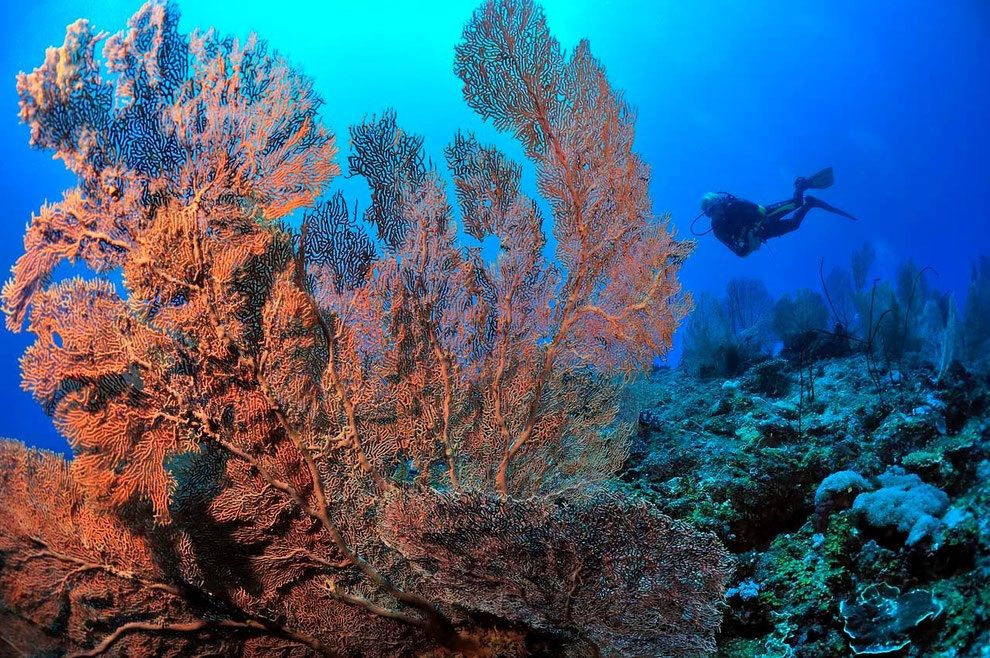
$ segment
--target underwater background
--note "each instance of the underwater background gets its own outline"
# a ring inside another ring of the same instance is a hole
[[[709,234],[700,236],[679,277],[698,309],[683,322],[669,355],[658,355],[651,373],[628,390],[622,411],[638,428],[617,488],[718,537],[733,556],[717,656],[774,658],[864,655],[990,657],[990,264],[987,190],[990,183],[990,4],[979,0],[879,2],[580,1],[548,0],[542,3],[551,30],[568,50],[586,37],[610,80],[637,111],[635,149],[652,168],[651,196],[655,213],[670,212],[678,238],[690,238],[703,194],[722,190],[765,205],[791,197],[794,179],[833,166],[836,184],[814,194],[857,217],[856,222],[815,209],[799,229],[740,259]],[[181,2],[181,33],[206,25],[235,36],[255,31],[315,82],[323,121],[339,135],[340,161],[347,161],[346,128],[392,107],[403,129],[424,137],[425,153],[437,163],[458,127],[526,162],[522,147],[469,109],[452,66],[454,48],[477,1],[438,2]],[[136,2],[45,1],[0,7],[0,184],[5,202],[0,261],[7,268],[21,255],[24,225],[43,199],[54,201],[76,181],[60,162],[28,146],[28,129],[18,122],[14,75],[37,67],[46,46],[61,43],[67,23],[84,16],[98,29],[117,30],[140,5]],[[0,435],[68,454],[68,444],[22,386],[18,360],[33,337],[4,330],[0,334]],[[369,205],[368,187],[361,179],[340,177],[331,184],[362,210]],[[532,163],[523,168],[523,189],[538,199]],[[86,269],[60,265],[55,278]],[[483,253],[493,257],[498,245],[486,241]]]
[[[917,1],[857,2],[586,2],[552,0],[544,4],[548,19],[564,45],[587,37],[613,83],[638,110],[636,148],[653,168],[652,193],[655,212],[670,211],[681,237],[686,237],[704,192],[724,190],[764,205],[790,197],[794,179],[833,165],[837,184],[819,196],[859,217],[858,223],[814,210],[798,232],[773,241],[743,260],[707,235],[683,269],[682,283],[688,291],[721,294],[728,280],[741,276],[761,279],[773,295],[803,287],[819,290],[819,259],[825,258],[825,269],[847,264],[852,251],[868,241],[877,251],[877,277],[894,278],[899,262],[909,259],[938,271],[933,284],[964,299],[974,260],[990,251],[985,190],[990,176],[986,158],[990,144],[990,5],[976,0],[942,3]],[[289,3],[284,7],[257,1],[182,3],[181,30],[210,25],[229,35],[256,31],[316,81],[316,90],[327,100],[322,113],[328,125],[341,132],[365,116],[393,106],[404,129],[424,136],[427,153],[439,161],[456,125],[524,160],[515,141],[484,122],[462,102],[461,83],[452,72],[452,52],[474,0],[418,3],[386,2]],[[75,182],[60,163],[29,147],[26,128],[18,123],[14,75],[37,67],[44,48],[61,41],[65,25],[84,15],[99,29],[117,29],[140,4],[131,2],[43,2],[2,4],[0,15],[4,46],[0,51],[0,143],[0,179],[5,205],[0,246],[0,261],[6,269],[20,255],[23,228],[41,199],[55,200]],[[68,450],[48,418],[21,388],[17,361],[30,336],[0,332],[0,403],[5,411],[3,433],[45,448]],[[334,182],[352,195],[368,194],[362,185]],[[535,189],[532,170],[523,183]],[[670,358],[678,361],[679,339]]]

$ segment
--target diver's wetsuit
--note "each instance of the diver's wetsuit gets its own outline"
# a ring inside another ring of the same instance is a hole
[[[812,196],[804,196],[807,186],[806,179],[800,178],[795,183],[795,193],[791,199],[775,203],[765,207],[747,200],[737,198],[727,193],[722,193],[721,212],[719,216],[713,218],[711,224],[714,235],[740,257],[744,257],[756,250],[768,239],[781,236],[798,229],[808,212],[813,208],[821,208],[851,218],[852,216]],[[791,217],[784,217],[793,212]]]

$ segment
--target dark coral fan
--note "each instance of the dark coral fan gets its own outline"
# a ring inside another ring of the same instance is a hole
[[[383,516],[388,541],[419,569],[427,573],[438,599],[473,612],[484,613],[548,633],[567,643],[591,650],[607,647],[602,656],[704,656],[715,650],[712,630],[720,623],[721,611],[707,603],[722,590],[727,560],[715,538],[658,513],[650,506],[601,491],[589,497],[544,500],[507,500],[478,494],[452,495],[428,491],[406,493],[390,500]]]

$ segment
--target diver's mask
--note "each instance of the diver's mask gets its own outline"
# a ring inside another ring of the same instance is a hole
[[[728,201],[732,196],[723,192],[718,193],[710,192],[704,195],[701,202],[701,206],[702,214],[714,219],[714,214],[719,214],[724,203]]]
[[[690,229],[692,234],[698,236],[704,235],[712,231],[714,227],[710,226],[706,231],[700,232],[695,229],[696,223],[704,216],[709,217],[713,223],[722,217],[724,204],[734,198],[732,195],[724,192],[715,193],[710,191],[702,197],[701,206],[702,213],[695,217],[691,224]]]

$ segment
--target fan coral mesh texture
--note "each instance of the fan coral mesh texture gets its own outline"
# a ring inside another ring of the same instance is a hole
[[[403,494],[390,499],[383,516],[387,540],[425,574],[439,599],[543,631],[563,634],[611,656],[701,656],[716,649],[706,630],[718,624],[721,612],[705,602],[707,592],[720,588],[726,564],[711,558],[719,552],[716,539],[664,516],[649,507],[611,496],[553,501],[508,500],[477,494]]]
[[[539,206],[519,190],[520,167],[496,149],[460,133],[445,153],[469,236],[496,235],[502,248],[495,263],[461,243],[444,179],[424,156],[420,137],[403,132],[391,111],[352,128],[350,170],[371,186],[372,204],[360,219],[339,194],[321,198],[338,170],[334,137],[321,123],[312,83],[254,35],[239,41],[210,31],[181,35],[174,5],[149,2],[118,35],[105,36],[79,20],[36,71],[18,77],[21,113],[36,147],[52,150],[78,178],[78,186],[34,216],[3,298],[9,328],[27,327],[36,339],[22,359],[23,382],[73,446],[71,461],[6,442],[0,448],[0,593],[4,641],[19,651],[51,645],[72,655],[409,656],[429,652],[520,656],[534,636],[560,655],[693,656],[711,649],[726,568],[724,551],[714,539],[668,519],[651,507],[602,492],[626,456],[631,428],[617,420],[621,378],[670,347],[670,337],[689,306],[676,277],[690,251],[650,209],[648,168],[632,150],[634,116],[583,42],[570,56],[551,38],[541,11],[527,1],[488,2],[468,22],[455,59],[469,104],[522,141],[553,215],[557,259],[547,260]],[[96,273],[122,273],[123,290],[98,276],[50,281],[62,260],[80,260]],[[303,218],[298,231],[286,223],[295,209]]]

